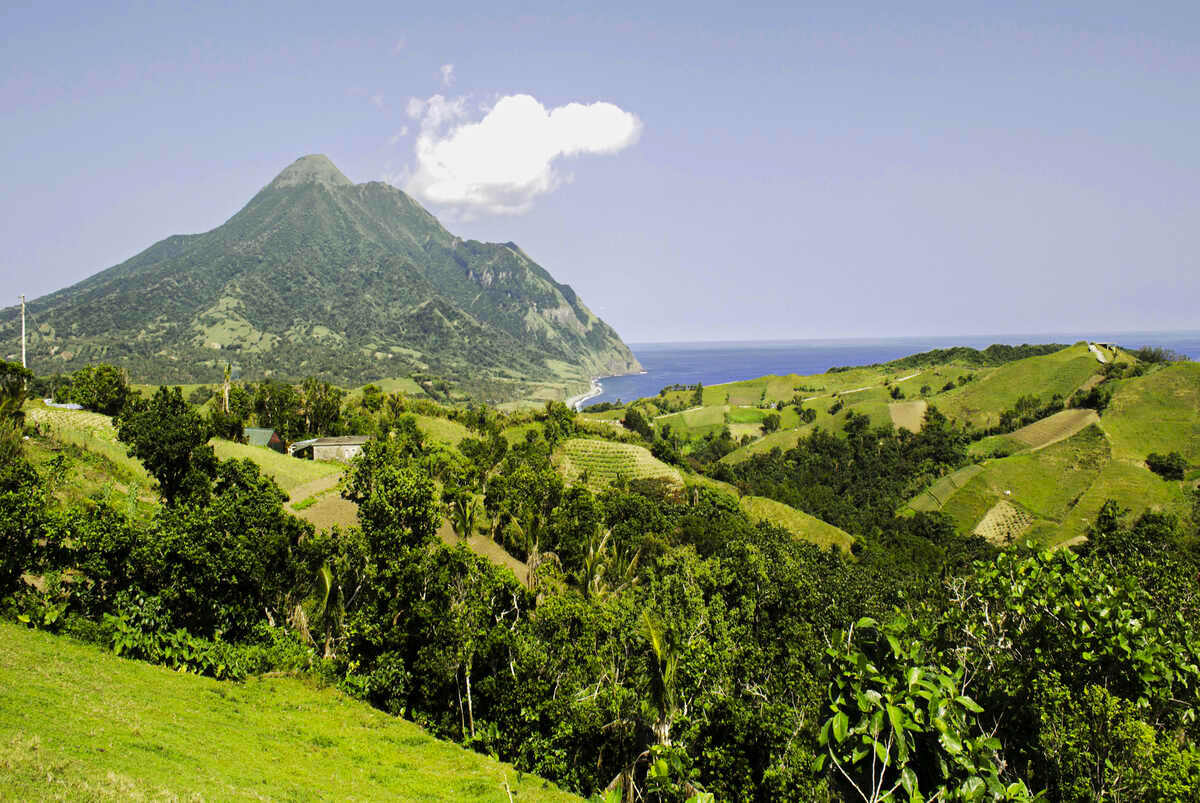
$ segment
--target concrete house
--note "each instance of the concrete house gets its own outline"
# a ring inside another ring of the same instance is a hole
[[[312,439],[293,443],[288,451],[295,456],[321,461],[333,461],[348,462],[361,452],[364,444],[369,440],[371,436],[337,436]]]

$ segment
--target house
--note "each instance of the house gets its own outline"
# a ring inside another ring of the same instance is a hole
[[[286,446],[283,440],[274,429],[268,428],[248,427],[244,429],[247,444],[254,446],[262,446],[270,448],[278,452],[283,453],[287,451]]]
[[[293,443],[288,451],[295,456],[321,461],[335,461],[348,462],[361,452],[364,444],[369,440],[371,436],[339,436],[318,438]]]

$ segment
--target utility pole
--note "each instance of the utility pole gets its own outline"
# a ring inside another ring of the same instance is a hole
[[[21,305],[21,345],[22,367],[27,369],[26,350],[26,335],[25,312],[25,297],[23,293],[20,297]]]

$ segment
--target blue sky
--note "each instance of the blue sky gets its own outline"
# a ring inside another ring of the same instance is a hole
[[[7,248],[0,276],[7,296],[44,294],[118,263],[167,235],[203,231],[222,223],[291,161],[306,153],[326,153],[352,181],[388,180],[416,194],[456,235],[517,243],[632,342],[1199,328],[1200,283],[1200,8],[1193,4],[828,4],[472,4],[345,4],[298,9],[291,4],[172,5],[26,4],[3,11],[4,48],[0,49],[0,233]]]

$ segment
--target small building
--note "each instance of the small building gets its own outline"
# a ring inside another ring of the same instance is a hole
[[[283,440],[274,429],[268,428],[248,427],[244,429],[247,444],[254,446],[263,446],[274,450],[280,453],[288,451]]]
[[[288,451],[295,456],[321,461],[333,461],[348,462],[361,452],[364,444],[369,440],[371,436],[339,436],[318,438],[293,443]]]

